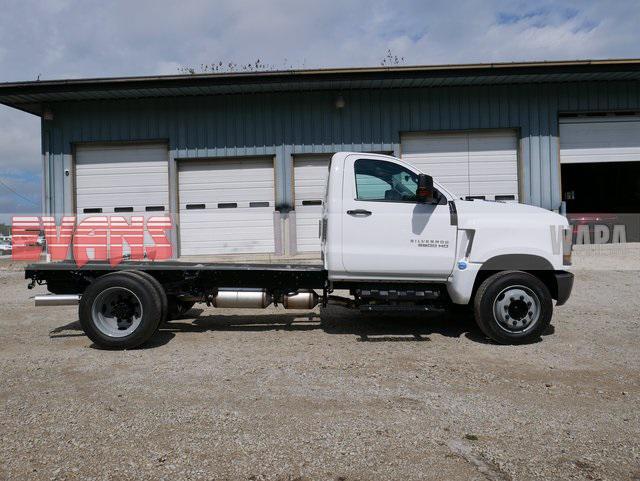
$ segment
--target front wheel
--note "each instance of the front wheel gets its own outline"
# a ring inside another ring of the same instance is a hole
[[[492,275],[481,284],[475,296],[474,303],[474,313],[477,324],[486,336],[501,344],[522,344],[538,339],[547,328],[551,320],[553,309],[551,294],[542,281],[529,273],[518,271],[504,271]]]

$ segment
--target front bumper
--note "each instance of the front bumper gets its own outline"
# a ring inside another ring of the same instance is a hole
[[[574,274],[566,271],[556,271],[554,274],[556,279],[557,291],[557,301],[556,306],[564,305],[570,296],[572,290],[574,279]]]

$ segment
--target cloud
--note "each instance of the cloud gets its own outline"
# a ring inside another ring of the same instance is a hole
[[[177,73],[180,66],[197,66],[218,61],[244,63],[260,60],[277,68],[379,65],[388,48],[411,64],[444,64],[453,63],[627,57],[638,57],[640,9],[636,0],[609,2],[590,0],[539,1],[473,0],[446,1],[400,0],[326,0],[321,2],[296,0],[239,0],[229,1],[189,0],[178,2],[167,0],[112,0],[6,0],[0,18],[0,81],[28,80],[54,78],[163,74]],[[40,171],[38,119],[23,113],[0,107],[0,173],[9,167],[34,176]]]

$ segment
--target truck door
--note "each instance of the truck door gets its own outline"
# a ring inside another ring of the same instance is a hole
[[[451,273],[455,260],[457,227],[453,225],[447,201],[443,194],[438,193],[442,198],[438,205],[420,203],[416,201],[418,173],[405,164],[380,159],[355,156],[349,156],[345,161],[343,189],[342,237],[342,257],[344,269],[349,275],[376,278],[414,278],[437,279],[445,278]]]

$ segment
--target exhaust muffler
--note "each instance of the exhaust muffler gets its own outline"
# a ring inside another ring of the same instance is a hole
[[[283,296],[283,301],[282,303],[285,309],[313,309],[318,303],[318,295],[313,291],[303,291],[296,293]]]
[[[248,289],[219,289],[216,295],[212,298],[211,303],[214,307],[221,308],[238,308],[261,309],[265,308],[272,304],[274,300],[272,296],[264,290]],[[301,291],[295,293],[287,294],[282,297],[282,304],[285,309],[313,309],[318,303],[318,295],[313,291]]]
[[[250,308],[259,309],[268,307],[273,301],[272,297],[263,290],[241,289],[219,289],[217,295],[213,296],[212,305],[218,308]]]

